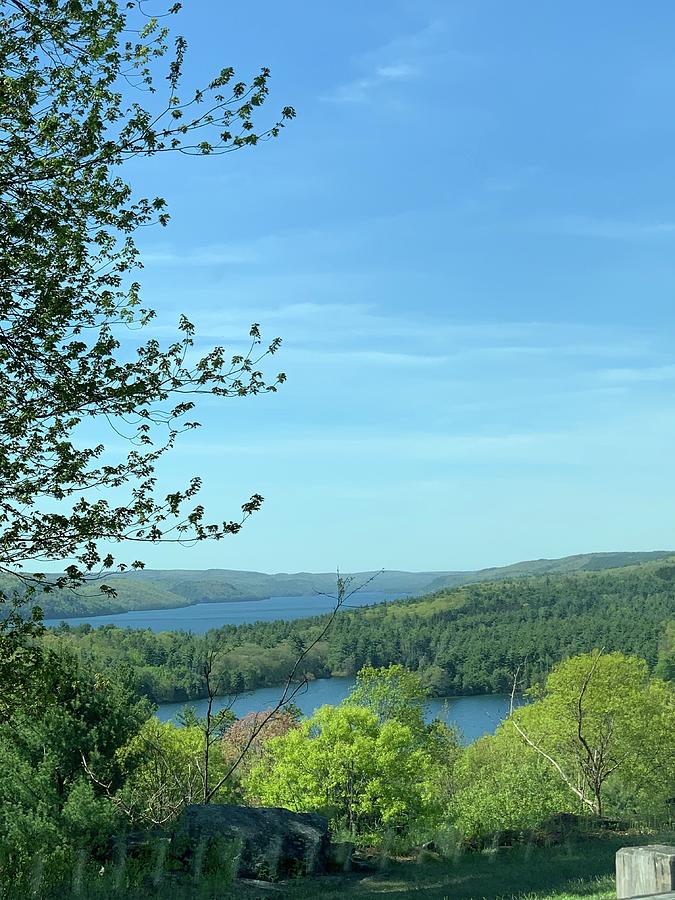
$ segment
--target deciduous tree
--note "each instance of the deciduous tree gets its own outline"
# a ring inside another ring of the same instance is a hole
[[[620,780],[633,794],[661,795],[669,791],[675,779],[675,696],[671,686],[657,679],[650,680],[646,661],[619,653],[606,654],[597,652],[571,657],[554,668],[540,691],[536,691],[537,701],[514,712],[507,726],[513,728],[524,743],[544,759],[587,810],[597,815],[603,815],[605,790],[610,779]]]
[[[361,841],[379,843],[389,828],[405,835],[418,828],[432,828],[441,821],[448,795],[448,775],[458,751],[456,734],[438,723],[425,725],[423,711],[424,692],[417,676],[397,665],[383,669],[366,668],[360,674],[353,692],[339,708],[326,706],[283,736],[269,739],[263,759],[243,782],[252,797],[266,804],[283,805],[296,810],[321,810]]]
[[[276,389],[283,376],[264,377],[259,359],[279,348],[278,338],[263,348],[258,324],[251,326],[249,350],[228,355],[220,345],[197,357],[192,322],[181,316],[174,341],[163,344],[155,337],[140,341],[137,333],[151,322],[155,313],[143,305],[137,275],[141,262],[133,235],[150,224],[166,225],[169,217],[163,198],[138,196],[124,178],[126,162],[135,158],[151,162],[167,152],[199,156],[225,154],[276,136],[295,111],[287,106],[269,125],[257,126],[256,115],[268,96],[270,72],[264,68],[248,83],[237,80],[231,67],[221,68],[208,84],[195,90],[184,87],[185,39],[171,36],[161,17],[146,17],[142,5],[114,0],[8,0],[0,9],[0,310],[0,573],[6,573],[0,601],[16,605],[26,600],[26,588],[54,589],[77,585],[92,574],[143,562],[115,558],[115,545],[166,542],[186,544],[236,533],[246,518],[259,509],[263,498],[255,492],[233,518],[211,523],[197,497],[201,484],[197,475],[164,495],[157,492],[156,466],[183,431],[198,426],[192,417],[195,396],[244,397]],[[26,625],[10,613],[0,616],[0,659],[0,679],[9,684],[22,634],[36,632],[39,618]],[[105,451],[106,434],[127,440],[127,452]],[[50,562],[65,565],[64,573],[48,578],[39,572]]]

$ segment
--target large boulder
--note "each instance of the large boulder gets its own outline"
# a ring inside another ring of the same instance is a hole
[[[281,808],[257,808],[218,804],[192,805],[185,808],[174,829],[171,841],[171,856],[181,861],[183,869],[194,871],[203,865],[206,858],[218,854],[231,858],[233,873],[236,877],[273,880],[325,872],[330,864],[330,842],[327,819],[315,813],[297,813]]]

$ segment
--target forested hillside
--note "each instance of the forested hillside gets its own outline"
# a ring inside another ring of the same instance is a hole
[[[540,680],[553,664],[570,655],[601,648],[639,655],[664,675],[673,676],[672,620],[675,616],[675,559],[597,572],[541,576],[469,585],[417,598],[339,613],[327,636],[303,661],[303,672],[311,677],[356,673],[362,666],[400,663],[418,672],[437,696],[508,691],[517,666],[526,685]],[[208,651],[216,650],[216,670],[225,690],[233,692],[281,683],[298,655],[298,647],[308,644],[326,623],[326,616],[290,622],[281,621],[217,629],[201,637],[185,633],[155,634],[149,631],[64,626],[53,632],[50,640],[74,646],[101,669],[126,665],[134,670],[141,690],[157,702],[203,697],[202,665]]]
[[[40,595],[37,599],[46,618],[72,617],[115,613],[137,610],[180,607],[197,603],[259,600],[275,596],[312,596],[318,592],[333,593],[335,586],[335,573],[266,573],[221,569],[203,570],[141,570],[105,575],[105,582],[117,592],[114,597],[102,595],[98,584],[94,583],[74,591],[62,590]],[[371,588],[395,596],[420,594],[476,582],[509,579],[541,574],[563,574],[578,571],[599,571],[669,557],[673,551],[590,553],[555,559],[530,560],[503,567],[496,567],[474,571],[418,572],[397,571],[363,572],[354,574],[354,584],[358,585],[376,575]],[[12,586],[8,578],[2,584],[5,590]]]
[[[428,587],[431,591],[449,587],[453,587],[473,581],[478,582],[550,574],[568,574],[584,571],[597,571],[628,566],[667,558],[673,555],[673,551],[629,552],[599,552],[573,555],[556,559],[542,559],[525,561],[502,567],[485,568],[472,573],[452,573],[439,575]],[[472,579],[466,578],[469,574],[473,575]]]
[[[201,603],[259,600],[277,596],[311,596],[320,593],[332,593],[335,588],[336,573],[283,573],[271,574],[233,570],[213,569],[209,570],[144,570],[105,575],[105,583],[114,589],[115,597],[102,595],[96,583],[74,591],[65,590],[40,595],[37,599],[46,618],[63,618],[92,615],[100,615],[138,610],[181,607]],[[369,572],[357,573],[354,577],[357,585],[377,575],[372,588],[395,596],[416,595],[428,590],[430,584],[438,578],[453,573],[388,571],[381,573]]]

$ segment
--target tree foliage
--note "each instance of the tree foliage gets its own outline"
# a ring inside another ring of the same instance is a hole
[[[361,668],[401,665],[415,672],[434,696],[509,692],[517,667],[523,688],[543,680],[554,665],[565,657],[590,651],[597,646],[639,656],[654,666],[660,653],[659,672],[668,677],[668,638],[663,635],[675,604],[675,580],[662,578],[653,564],[600,573],[526,578],[511,582],[477,584],[409,601],[401,601],[339,613],[325,637],[303,660],[303,672],[318,677],[355,674]],[[200,636],[92,626],[64,627],[50,633],[50,640],[67,644],[104,667],[115,661],[134,667],[147,695],[158,702],[192,699],[205,696],[198,663],[210,650],[218,650],[218,671],[225,693],[281,684],[294,663],[298,641],[307,644],[323,630],[328,617],[301,620],[265,622],[239,626],[228,625]]]
[[[241,397],[276,390],[284,375],[266,379],[257,363],[280,346],[277,338],[263,349],[258,324],[251,326],[249,351],[228,355],[224,347],[215,347],[198,358],[194,349],[195,326],[184,316],[179,319],[175,340],[163,345],[155,336],[140,341],[137,333],[151,322],[155,313],[142,304],[137,272],[142,266],[134,238],[139,229],[169,222],[164,199],[138,196],[123,175],[126,162],[171,153],[206,155],[230,152],[276,136],[295,111],[287,106],[269,126],[257,127],[257,114],[268,96],[270,72],[264,68],[248,83],[237,80],[231,67],[220,69],[207,85],[193,90],[184,86],[185,39],[171,36],[161,17],[146,17],[141,4],[102,0],[8,0],[0,9],[0,338],[0,572],[16,576],[11,589],[3,590],[0,601],[18,606],[36,585],[44,592],[81,583],[88,575],[130,564],[113,556],[116,544],[166,541],[186,544],[236,533],[245,519],[259,508],[263,498],[254,493],[234,519],[209,523],[197,496],[202,482],[195,476],[163,496],[157,490],[155,467],[182,431],[198,427],[191,415],[196,396]],[[25,623],[10,611],[0,620],[0,677],[8,683],[23,635],[38,632],[37,621]],[[53,561],[65,565],[64,573],[47,579],[39,570]],[[124,449],[106,451],[103,425]]]
[[[297,728],[267,742],[265,755],[243,783],[251,797],[265,804],[286,806],[295,810],[318,810],[329,816],[335,827],[345,828],[357,841],[378,844],[390,829],[405,835],[419,828],[431,828],[441,822],[444,810],[446,775],[457,753],[456,736],[439,723],[425,725],[421,703],[415,703],[408,709],[401,702],[402,690],[422,700],[424,693],[414,674],[396,669],[366,670],[354,693],[339,707],[323,706]]]
[[[578,801],[547,763],[531,748],[523,747],[522,742],[514,738],[513,730],[502,723],[494,735],[485,736],[467,747],[462,753],[454,769],[454,791],[450,803],[452,822],[464,838],[481,839],[506,831],[524,831],[538,826],[552,813],[578,811]]]
[[[423,712],[428,695],[421,682],[419,676],[399,664],[393,664],[386,667],[376,668],[372,666],[365,667],[357,673],[355,686],[350,695],[350,702],[368,709],[374,713],[381,724],[389,720],[396,720],[416,731],[424,728]]]
[[[598,651],[570,658],[554,668],[541,689],[534,692],[537,702],[517,710],[506,727],[512,727],[523,741],[547,762],[582,805],[597,815],[603,815],[606,788],[610,780],[620,781],[636,800],[659,799],[664,802],[675,783],[675,694],[671,686],[657,679],[650,680],[645,660],[618,653],[604,654]]]
[[[655,672],[658,677],[666,681],[675,682],[675,620],[671,620],[667,624],[660,643],[658,661]]]
[[[268,743],[272,738],[283,737],[290,731],[299,727],[301,711],[291,703],[275,712],[272,708],[247,714],[235,722],[227,729],[222,738],[222,751],[226,761],[230,764],[240,760],[236,773],[237,780],[243,778],[264,756]]]
[[[185,805],[203,802],[205,784],[204,755],[205,737],[202,728],[195,724],[177,725],[171,722],[161,722],[153,717],[145,723],[140,731],[118,751],[116,757],[126,776],[121,789],[111,797],[113,803],[127,818],[131,824],[161,826],[169,823],[176,818]],[[226,762],[222,753],[215,752],[210,757],[211,778],[219,778],[226,771]],[[214,797],[215,802],[226,802],[235,798],[232,782],[225,782]]]
[[[105,676],[77,662],[69,654],[46,653],[31,705],[23,704],[14,711],[11,723],[0,724],[0,884],[13,884],[17,896],[37,895],[36,883],[46,890],[68,875],[79,852],[94,856],[103,850],[121,821],[117,810],[109,801],[102,789],[89,778],[82,765],[85,758],[112,792],[121,788],[126,776],[115,754],[136,734],[150,714],[149,703],[137,699],[133,685],[121,677]]]
[[[481,838],[506,830],[523,831],[539,827],[550,815],[568,811],[593,816],[606,814],[638,820],[667,819],[675,776],[675,703],[672,687],[657,679],[649,679],[645,661],[618,653],[604,654],[599,652],[577,655],[555,666],[542,687],[532,691],[533,702],[516,710],[492,735],[482,738],[464,750],[454,770],[455,791],[450,804],[453,822],[464,836]]]

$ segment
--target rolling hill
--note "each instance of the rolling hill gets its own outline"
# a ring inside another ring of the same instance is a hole
[[[115,589],[117,596],[109,597],[101,594],[95,582],[75,592],[67,590],[40,595],[37,599],[47,618],[99,615],[135,610],[173,608],[201,603],[260,600],[275,596],[310,596],[319,592],[332,594],[335,590],[335,573],[267,573],[220,569],[196,570],[155,570],[149,569],[107,575],[104,582]],[[398,596],[405,595],[414,596],[473,583],[519,578],[538,575],[607,570],[666,558],[674,555],[675,551],[591,553],[555,559],[543,559],[520,562],[509,566],[470,571],[414,572],[401,571],[367,572],[355,573],[353,585],[357,586],[376,574],[370,589]],[[0,588],[6,590],[11,584],[6,577]]]
[[[639,655],[665,679],[675,678],[675,557],[660,557],[628,566],[544,574],[471,583],[414,598],[343,611],[303,661],[303,673],[309,677],[355,674],[363,665],[384,666],[395,662],[419,672],[432,693],[442,696],[507,692],[518,669],[524,688],[542,679],[552,666],[564,657],[596,648]],[[311,644],[327,624],[327,615],[304,619],[224,626],[202,635],[123,629],[108,624],[99,629],[86,625],[49,631],[48,640],[63,641],[102,667],[121,664],[135,671],[141,691],[156,701],[179,701],[205,696],[199,661],[212,651],[218,661],[218,677],[225,693],[281,684],[297,660],[298,646]]]
[[[464,584],[549,574],[567,574],[586,571],[598,571],[629,566],[673,556],[674,551],[652,551],[648,552],[601,552],[581,554],[555,559],[542,559],[520,562],[502,567],[493,567],[470,572],[449,573],[440,575],[429,584],[427,589],[433,591]]]

